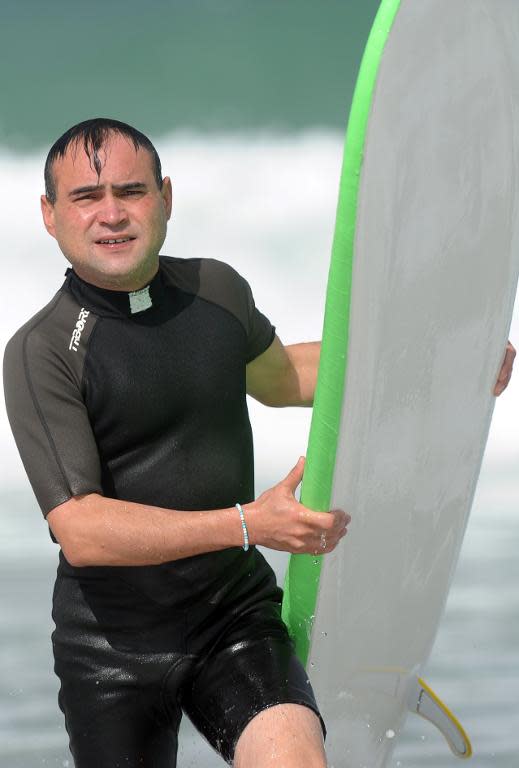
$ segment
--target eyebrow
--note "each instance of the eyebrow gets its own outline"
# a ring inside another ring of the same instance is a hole
[[[90,185],[76,188],[69,192],[69,197],[105,189],[106,185]],[[122,184],[115,184],[111,185],[114,190],[119,191],[124,191],[129,189],[146,188],[146,183],[139,181],[135,181]]]

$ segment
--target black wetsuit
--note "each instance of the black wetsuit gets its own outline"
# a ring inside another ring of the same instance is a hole
[[[84,282],[71,269],[54,299],[15,334],[5,350],[4,383],[9,418],[24,465],[44,515],[74,495],[90,493],[172,509],[195,510],[225,508],[254,499],[252,435],[246,406],[245,366],[270,346],[275,330],[255,306],[248,284],[230,267],[216,260],[160,258],[160,269],[148,287],[133,293],[103,290]],[[317,709],[306,674],[295,658],[279,613],[281,594],[269,565],[254,547],[232,548],[153,566],[70,566],[61,550],[53,601],[55,670],[61,681],[59,698],[77,768],[149,765],[159,768],[174,765],[176,735],[182,709],[229,762],[243,727],[258,711],[279,702],[296,702]]]

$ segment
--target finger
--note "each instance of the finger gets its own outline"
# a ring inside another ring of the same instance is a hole
[[[313,537],[312,543],[313,549],[313,554],[317,555],[321,555],[334,548],[336,537],[330,532],[322,531],[319,533],[318,531]]]
[[[329,553],[335,550],[340,541],[346,534],[347,531],[345,527],[342,531],[334,531],[328,534],[323,532],[320,536],[313,551],[315,555]]]
[[[321,555],[329,553],[335,550],[340,541],[347,534],[347,528],[345,524],[342,528],[334,528],[330,530],[324,530],[315,534],[312,539],[312,553],[315,555]]]
[[[305,461],[305,457],[300,457],[296,465],[290,471],[281,483],[288,486],[292,493],[294,493],[301,482],[303,476]]]
[[[351,521],[351,515],[346,512],[342,510],[333,510],[332,514],[335,516],[336,522],[338,526],[342,527],[346,527]]]
[[[508,343],[506,352],[505,357],[505,364],[507,368],[509,375],[511,374],[514,362],[516,355],[516,351],[514,347],[509,343]]]
[[[340,529],[348,525],[351,520],[351,516],[342,510],[332,510],[329,512],[316,512],[300,505],[304,516],[305,524],[317,534],[321,531],[330,531]]]
[[[501,373],[509,378],[511,374],[515,357],[516,355],[516,351],[510,343],[509,343],[506,350],[505,357],[502,368]]]
[[[499,396],[506,388],[511,378],[514,360],[516,356],[516,351],[512,344],[509,341],[506,348],[505,356],[494,390],[493,394]]]
[[[508,385],[511,378],[512,372],[512,367],[508,368],[503,365],[503,367],[500,372],[498,379],[494,388],[493,394],[497,396],[501,394],[505,390]]]
[[[340,510],[332,510],[327,514],[328,520],[332,520],[330,527],[336,530],[339,530],[347,526],[351,521],[351,516],[344,511],[339,509]]]

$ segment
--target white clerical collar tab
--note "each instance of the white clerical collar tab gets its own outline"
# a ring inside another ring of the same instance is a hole
[[[149,285],[139,290],[128,293],[130,304],[130,310],[132,314],[140,312],[149,309],[152,305],[152,300],[150,294],[150,287]]]

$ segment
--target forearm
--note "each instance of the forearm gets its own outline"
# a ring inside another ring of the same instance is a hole
[[[235,507],[198,512],[173,510],[107,498],[95,493],[70,499],[49,512],[47,520],[67,559],[73,567],[154,565],[195,555],[244,545],[243,532],[239,513]],[[257,500],[243,505],[250,545],[258,544],[286,552],[322,554],[333,549],[346,531],[349,515],[339,509],[332,512],[313,512],[296,501],[294,493],[302,478],[304,463],[302,457],[285,479],[262,494]]]
[[[100,565],[120,566],[131,565],[154,565],[203,553],[220,550],[243,544],[242,528],[236,507],[207,511],[178,511],[108,498],[95,494],[74,498],[49,513],[48,521],[68,560],[75,566]]]

